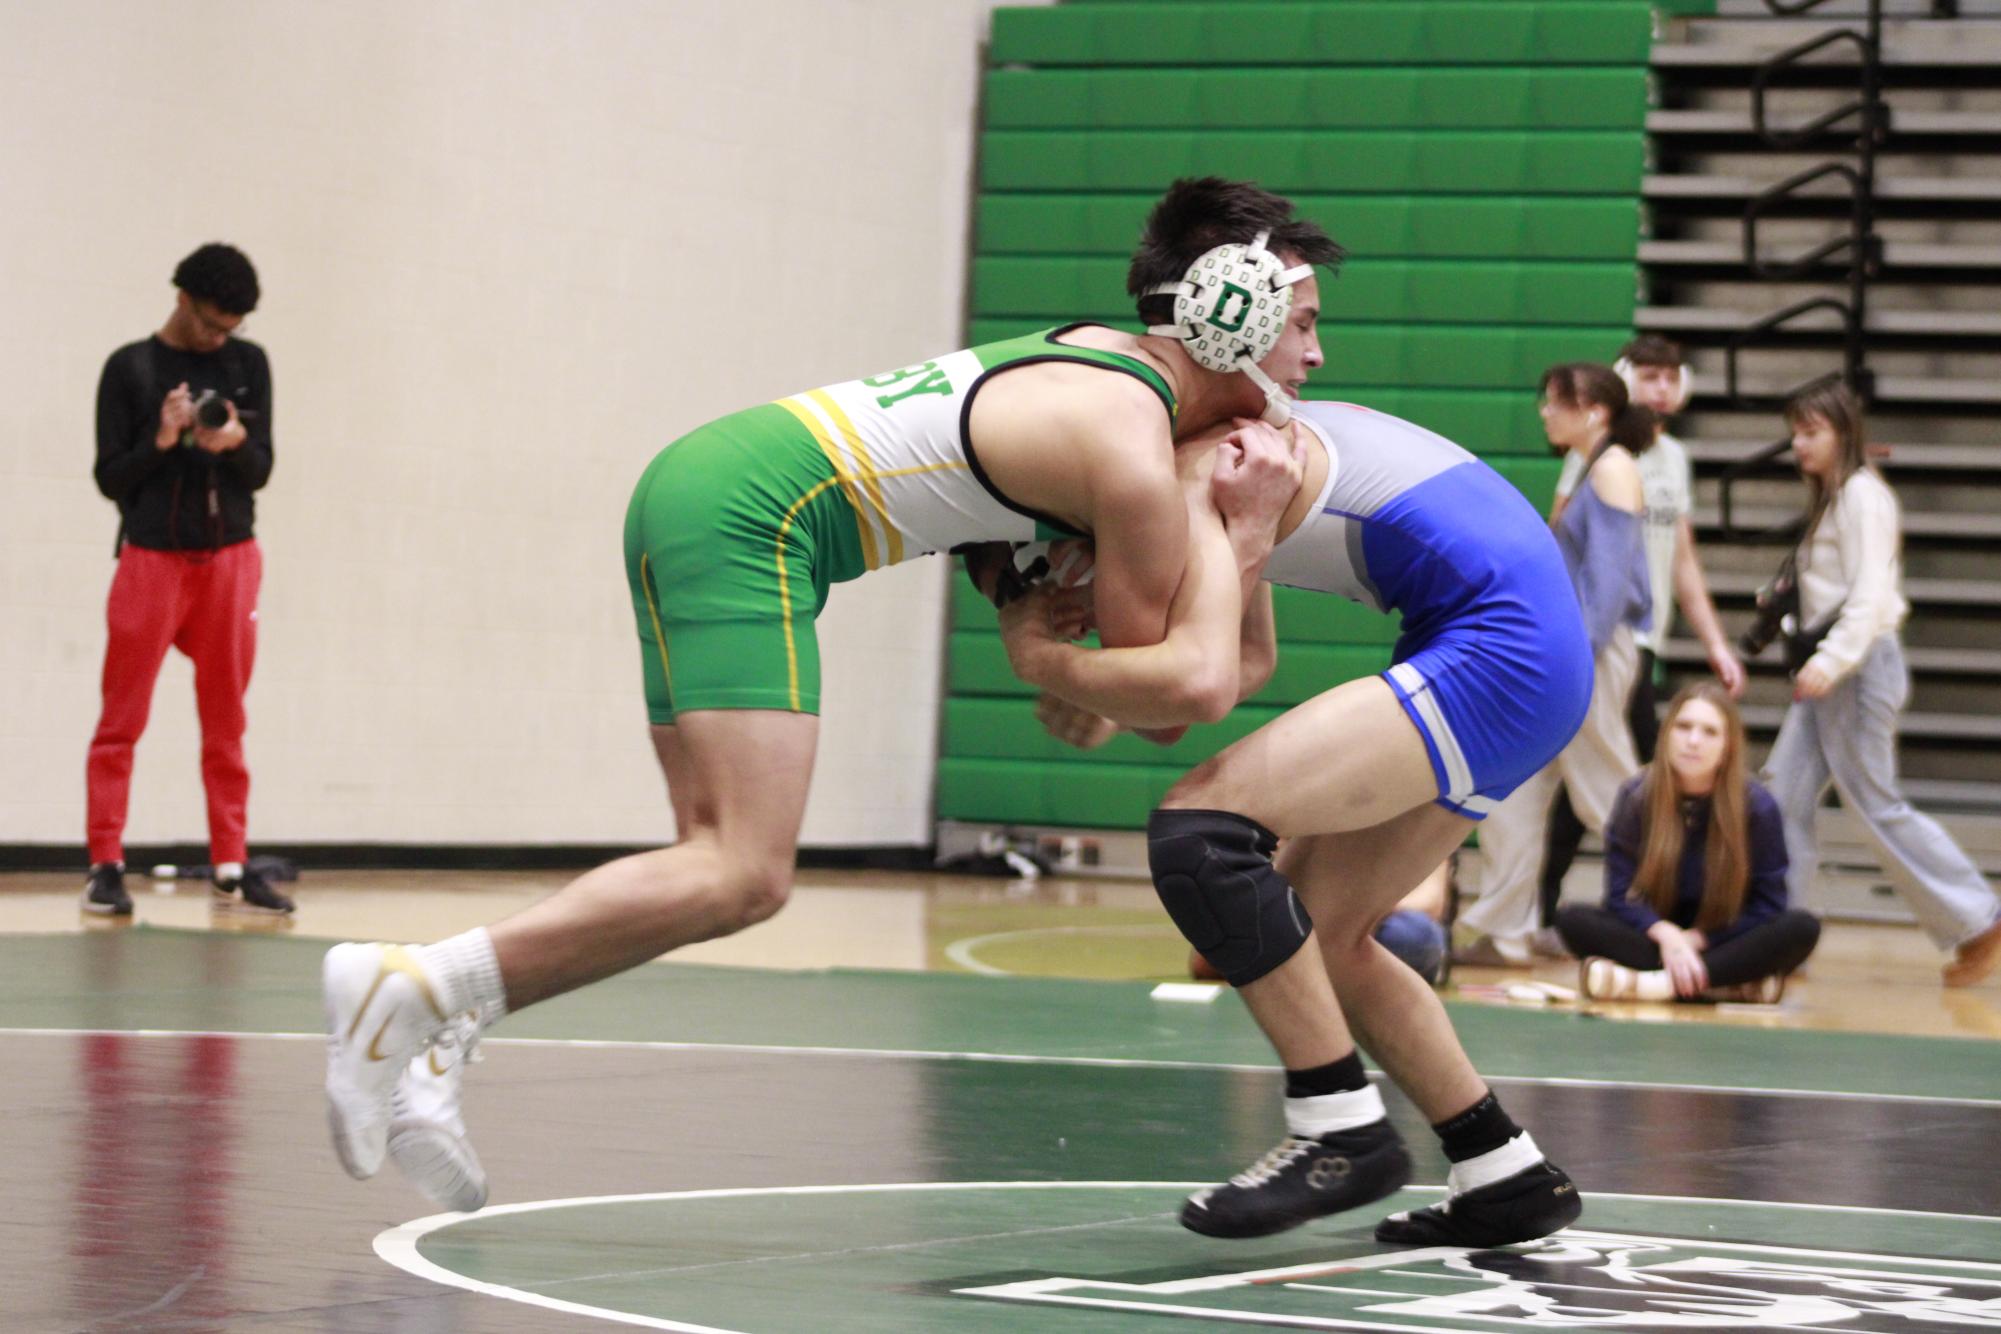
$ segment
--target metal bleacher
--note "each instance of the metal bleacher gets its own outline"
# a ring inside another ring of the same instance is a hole
[[[1881,0],[1873,21],[1867,0],[1721,0],[1715,16],[1666,21],[1651,52],[1655,99],[1648,115],[1649,169],[1642,187],[1649,227],[1638,248],[1644,283],[1634,325],[1675,338],[1693,351],[1696,396],[1680,427],[1697,469],[1697,526],[1713,591],[1732,630],[1748,621],[1753,592],[1782,554],[1772,531],[1799,513],[1803,491],[1782,456],[1762,471],[1743,467],[1784,433],[1775,408],[1788,390],[1819,375],[1846,370],[1870,400],[1871,440],[1905,510],[1904,567],[1912,614],[1905,631],[1914,689],[1900,735],[1909,796],[1945,820],[1991,874],[2001,867],[2001,379],[2001,2]],[[1763,750],[1783,713],[1789,687],[1774,650],[1755,664],[1745,714]],[[1831,810],[1823,821],[1829,842],[1863,880],[1873,863],[1856,822]],[[1678,638],[1662,654],[1678,679],[1706,671],[1699,645]],[[1726,469],[1734,474],[1728,527],[1718,493]]]

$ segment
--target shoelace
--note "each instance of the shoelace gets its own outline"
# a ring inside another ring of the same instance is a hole
[[[476,1010],[456,1014],[431,1042],[429,1066],[435,1075],[449,1075],[463,1064],[481,1062],[480,1042],[483,1030]],[[391,1096],[392,1116],[400,1118],[411,1113],[412,1108],[410,1087],[407,1080],[399,1079],[393,1087]]]
[[[480,1023],[477,1009],[456,1014],[433,1040],[433,1046],[440,1051],[439,1064],[448,1068],[452,1062],[476,1063],[484,1059],[479,1047],[484,1030]]]
[[[1298,1137],[1290,1137],[1269,1151],[1250,1167],[1230,1179],[1230,1185],[1246,1189],[1260,1186],[1273,1179],[1285,1168],[1316,1146],[1316,1140]]]

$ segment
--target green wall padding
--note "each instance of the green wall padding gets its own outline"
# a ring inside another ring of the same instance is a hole
[[[1232,4],[1134,3],[1094,10],[1088,6],[995,10],[990,58],[997,65],[1017,63],[1040,65],[1437,65],[1644,64],[1648,50],[1651,22],[1644,8],[1621,0],[1593,0],[1498,7],[1490,3],[1395,0],[1385,3],[1240,3]]]
[[[1283,193],[1335,191],[1400,198],[1431,194],[1475,194],[1639,197],[1644,160],[1644,135],[1639,131],[1429,131],[1405,128],[1311,133],[1275,125],[1271,129],[1185,133],[1145,130],[1092,132],[1075,129],[989,131],[982,139],[982,190],[1055,190],[1128,191],[1156,197],[1176,177],[1210,174],[1249,178]]]
[[[1175,177],[1208,174],[1250,179],[1287,194],[1351,250],[1340,276],[1322,282],[1322,340],[1329,360],[1306,396],[1351,401],[1408,418],[1464,444],[1546,509],[1557,474],[1534,405],[1539,372],[1557,361],[1609,359],[1629,334],[1635,302],[1652,6],[1633,0],[1074,0],[1060,5],[996,9],[985,85],[968,341],[980,343],[1082,318],[1137,329],[1123,283],[1127,256],[1149,205]],[[1153,803],[1193,764],[1326,688],[1385,668],[1398,630],[1392,619],[1328,596],[1276,589],[1280,661],[1270,685],[1221,723],[1197,728],[1166,749],[1125,735],[1088,754],[1049,739],[1034,721],[1032,692],[1009,673],[991,609],[962,577],[955,582],[937,802],[940,819],[1139,829]],[[1715,0],[1673,0],[1662,12],[1713,12]]]
[[[1167,70],[994,70],[984,83],[989,128],[1224,128],[1284,125],[1304,129],[1431,128],[1476,129],[1628,128],[1647,103],[1644,73],[1625,69],[1550,72],[1511,70],[1318,69],[1309,71],[1211,67]]]
[[[1502,252],[1524,259],[1613,260],[1631,262],[1638,219],[1637,204],[1625,198],[1447,195],[1421,197],[1295,194],[1291,195],[1303,215],[1329,228],[1357,255],[1379,258],[1484,258]],[[987,193],[979,200],[974,226],[988,255],[1100,255],[1123,261],[1151,203],[1151,197],[1111,193]]]

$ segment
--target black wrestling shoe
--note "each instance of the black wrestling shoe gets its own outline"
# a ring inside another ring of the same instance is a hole
[[[216,878],[212,881],[213,893],[218,903],[240,908],[244,910],[279,915],[288,915],[294,912],[295,904],[290,898],[274,889],[268,881],[255,870],[246,869],[239,877],[228,879]]]
[[[1394,1193],[1408,1181],[1412,1165],[1400,1138],[1387,1119],[1351,1130],[1335,1132],[1316,1138],[1289,1137],[1251,1167],[1223,1184],[1196,1193],[1186,1202],[1179,1218],[1183,1226],[1204,1235],[1227,1238],[1253,1238],[1277,1233],[1322,1217],[1367,1204]]]
[[[134,911],[134,904],[124,886],[122,864],[113,862],[92,865],[80,906],[84,912],[110,917],[131,917]]]
[[[1441,1245],[1483,1249],[1540,1239],[1578,1220],[1583,1204],[1573,1181],[1559,1168],[1545,1159],[1513,1175],[1423,1209],[1391,1215],[1378,1224],[1374,1234],[1377,1241],[1406,1245],[1425,1246]]]

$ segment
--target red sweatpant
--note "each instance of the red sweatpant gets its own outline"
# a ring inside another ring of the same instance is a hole
[[[255,656],[256,603],[261,577],[261,550],[254,538],[210,552],[163,552],[126,545],[120,556],[107,603],[108,639],[102,675],[103,707],[87,760],[87,836],[91,863],[122,860],[133,752],[147,722],[156,678],[170,646],[181,650],[194,663],[196,699],[202,734],[202,770],[213,863],[247,861],[246,822],[249,776],[241,748],[246,719],[243,704]]]

